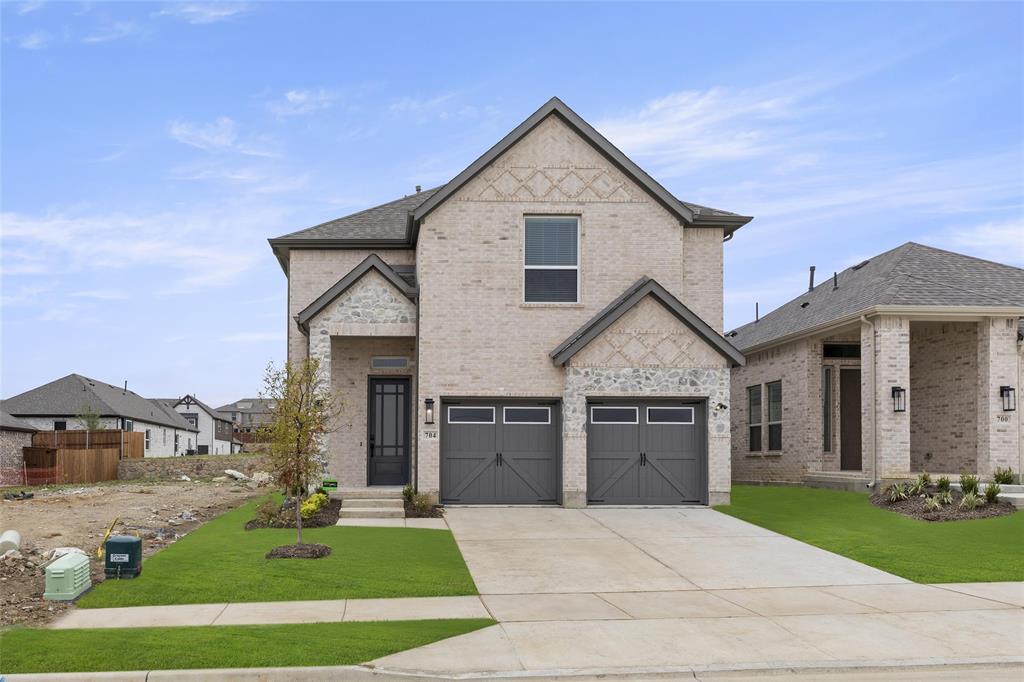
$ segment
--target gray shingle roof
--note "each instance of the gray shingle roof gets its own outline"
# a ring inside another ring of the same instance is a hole
[[[403,240],[407,238],[409,214],[441,188],[437,187],[406,196],[396,200],[314,226],[275,238],[275,240],[307,239],[312,240],[326,239],[333,240]]]
[[[12,415],[8,412],[5,405],[0,400],[0,430],[35,432],[36,428]]]
[[[176,406],[187,398],[204,410],[213,418],[229,422],[231,421],[230,415],[218,411],[201,401],[192,394],[187,394],[181,398],[159,398],[154,400],[163,403],[176,412]]]
[[[259,414],[266,414],[271,413],[274,409],[268,404],[272,401],[268,399],[256,398],[243,398],[229,404],[217,408],[217,412],[229,413],[233,412]],[[250,407],[238,407],[242,403],[249,403]]]
[[[833,290],[833,280],[829,277],[810,292],[804,293],[754,322],[742,326],[726,335],[737,347],[743,350],[824,325],[876,306],[997,307],[1024,307],[1024,270],[911,242],[898,247],[845,270],[838,275],[838,289]]]
[[[10,414],[21,417],[36,416],[61,416],[73,418],[86,406],[102,416],[123,417],[191,431],[196,430],[179,414],[156,401],[147,399],[130,390],[98,381],[76,374],[72,374],[4,400],[4,407]]]

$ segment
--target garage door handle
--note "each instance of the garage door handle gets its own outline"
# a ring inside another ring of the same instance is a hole
[[[640,465],[642,466],[646,466],[646,453],[641,452],[640,455]]]
[[[497,454],[496,452],[496,466],[502,466],[502,453],[498,452]]]

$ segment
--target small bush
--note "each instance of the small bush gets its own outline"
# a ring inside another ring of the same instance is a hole
[[[308,519],[314,516],[329,500],[328,494],[322,493],[316,493],[302,502],[301,509],[301,514],[303,519]]]
[[[917,481],[924,489],[930,486],[932,482],[930,474],[925,471],[918,475]]]
[[[993,482],[985,486],[984,493],[984,497],[988,503],[994,503],[996,502],[1001,491],[1001,486],[997,483]]]
[[[919,479],[914,482],[908,486],[908,494],[911,496],[920,496],[924,494],[926,490],[926,485]]]
[[[998,468],[994,471],[993,477],[994,483],[1008,485],[1013,484],[1014,478],[1014,474],[1012,468],[1008,467],[1006,469]]]
[[[939,500],[941,504],[945,505],[949,505],[953,503],[953,499],[952,492],[947,489],[936,494],[936,496]]]
[[[406,504],[412,504],[415,493],[412,485],[406,485],[402,491],[402,497]]]
[[[950,480],[948,476],[941,476],[937,482],[937,487],[938,491],[944,493],[949,492],[951,487]]]
[[[888,491],[889,502],[893,503],[907,499],[909,496],[909,490],[907,485],[902,483],[894,483],[889,486]]]
[[[429,495],[417,493],[413,495],[411,503],[417,512],[423,514],[429,512],[433,507],[433,503],[431,498]]]
[[[938,496],[925,497],[925,507],[926,511],[932,512],[940,510],[942,506],[942,504]]]
[[[983,498],[979,497],[976,493],[972,492],[963,495],[959,507],[966,510],[973,510],[984,504]]]
[[[960,474],[960,481],[961,491],[965,496],[970,493],[977,495],[979,491],[979,480],[978,476],[969,474]]]

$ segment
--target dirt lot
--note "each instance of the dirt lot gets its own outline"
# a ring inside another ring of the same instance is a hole
[[[203,523],[255,496],[266,494],[266,489],[256,489],[232,482],[197,482],[130,482],[50,489],[36,489],[34,499],[21,501],[3,501],[0,507],[0,529],[16,529],[22,535],[21,558],[0,559],[0,627],[16,624],[40,627],[70,607],[66,604],[42,600],[45,584],[42,566],[47,551],[60,547],[78,547],[90,556],[93,585],[103,580],[103,565],[96,557],[96,551],[108,527],[118,517],[113,534],[137,534],[143,538],[143,556],[149,556],[183,536]]]

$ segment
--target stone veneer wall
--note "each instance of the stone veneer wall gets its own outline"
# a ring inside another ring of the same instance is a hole
[[[910,322],[910,394],[914,399],[909,407],[910,419],[911,470],[944,473],[973,472],[977,470],[977,411],[975,407],[978,377],[977,322]]]
[[[226,469],[233,469],[248,475],[265,470],[265,460],[259,455],[236,455],[181,456],[175,457],[128,459],[121,460],[118,464],[118,477],[122,480],[149,479],[166,480],[178,480],[182,474],[195,478],[223,476]]]
[[[0,485],[16,485],[22,483],[23,463],[23,457],[22,448],[31,446],[32,434],[28,432],[8,430],[0,430]]]

